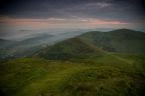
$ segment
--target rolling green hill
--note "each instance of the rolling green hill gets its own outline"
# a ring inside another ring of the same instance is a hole
[[[42,49],[44,46],[56,44],[56,43],[67,39],[72,38],[84,33],[85,32],[79,31],[75,32],[76,31],[72,32],[67,32],[53,35],[51,34],[44,33],[38,34],[28,35],[26,39],[26,36],[25,39],[23,38],[17,40],[19,41],[9,40],[0,39],[0,61],[3,60],[11,58],[26,57],[27,57],[33,54],[40,49]],[[21,30],[24,31],[29,31],[27,30]]]
[[[132,53],[136,54],[145,53],[145,33],[126,29],[119,29],[121,30],[116,30],[109,32],[95,32],[97,31],[85,33],[81,35],[74,38],[68,39],[58,43],[52,46],[47,46],[46,48],[42,48],[39,52],[36,52],[37,56],[42,57],[48,59],[61,59],[80,58],[88,58],[97,56],[101,55],[100,56],[109,52],[126,53]]]
[[[70,38],[72,39],[65,40],[56,44],[52,46],[47,47],[43,49],[38,52],[37,53],[36,55],[40,57],[42,57],[48,59],[60,59],[58,60],[63,59],[77,58],[81,59],[80,58],[82,59],[85,58],[89,58],[94,56],[98,56],[104,54],[103,50],[101,50],[92,44],[90,43],[85,42],[82,40],[78,38]]]
[[[103,48],[101,49],[111,52],[128,53],[145,53],[145,33],[131,30],[125,29],[119,29],[121,30],[116,30],[108,32],[99,32],[93,31],[95,32],[89,32],[84,34],[78,37],[85,41],[89,42],[93,44],[99,48]]]

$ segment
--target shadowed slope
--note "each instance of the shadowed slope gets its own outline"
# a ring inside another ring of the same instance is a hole
[[[145,51],[145,33],[131,30],[125,29],[119,29],[121,30],[116,30],[108,32],[89,32],[84,34],[78,37],[85,41],[89,42],[95,45],[96,47],[101,48],[104,50],[112,52],[127,53],[144,53]]]
[[[41,49],[37,54],[38,56],[43,57],[49,59],[63,59],[78,58],[78,59],[81,58],[89,58],[94,56],[98,56],[103,54],[105,53],[101,50],[95,47],[93,44],[85,42],[82,40],[78,38],[71,38],[73,39],[69,39],[58,43],[52,46],[48,47],[44,48],[46,49]]]

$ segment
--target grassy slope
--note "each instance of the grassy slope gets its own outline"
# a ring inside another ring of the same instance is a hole
[[[101,50],[92,44],[90,43],[85,42],[82,40],[78,38],[70,38],[72,39],[65,40],[54,45],[49,47],[47,47],[43,49],[42,49],[38,52],[36,52],[36,55],[40,57],[47,58],[45,59],[61,60],[68,59],[66,60],[73,58],[89,58],[94,56],[98,56],[104,54],[103,50]]]
[[[145,61],[144,56],[138,55],[131,55],[117,54],[109,53],[109,54],[93,59],[90,58],[82,61],[81,59],[74,60],[68,61],[62,61],[48,60],[37,58],[24,58],[12,60],[7,62],[0,65],[0,76],[1,74],[0,84],[1,92],[6,94],[4,95],[9,96],[143,96],[142,93],[145,87],[145,81],[144,83],[145,77],[144,71],[145,65]]]
[[[89,32],[82,35],[78,36],[74,38],[68,39],[58,43],[52,46],[48,46],[45,48],[39,50],[39,52],[36,52],[36,56],[42,57],[47,59],[56,60],[62,60],[66,59],[66,60],[74,58],[90,58],[99,56],[105,54],[104,50],[105,51],[121,53],[144,53],[145,51],[145,33],[131,30],[123,29],[119,29],[121,30],[117,30],[109,32]]]
[[[126,29],[119,29],[121,30],[116,30],[109,32],[99,32],[93,31],[95,32],[89,32],[84,34],[78,37],[85,41],[89,42],[104,50],[112,52],[129,53],[141,53],[145,52],[145,33]]]

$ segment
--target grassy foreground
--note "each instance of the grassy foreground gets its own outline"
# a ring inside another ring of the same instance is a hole
[[[141,55],[133,55],[115,54],[109,53],[111,54],[104,55],[99,57],[86,59],[80,60],[82,59],[62,60],[47,60],[39,58],[21,58],[13,60],[8,61],[0,64],[0,95],[3,96],[144,96],[145,84],[145,56]]]

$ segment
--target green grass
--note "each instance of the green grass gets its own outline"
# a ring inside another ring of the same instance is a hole
[[[1,64],[0,65],[0,76],[1,74],[0,83],[0,90],[1,94],[8,96],[143,96],[143,94],[145,86],[145,60],[143,55],[117,54],[112,53],[108,53],[108,54],[97,57],[85,59],[72,59],[68,61],[66,60],[47,60],[39,58],[21,58],[13,60],[8,61]]]
[[[73,58],[78,59],[78,58],[81,59],[88,58],[96,56],[99,56],[104,54],[104,51],[98,48],[92,44],[90,43],[85,42],[82,40],[78,38],[70,38],[72,39],[65,40],[56,44],[52,46],[49,46],[38,51],[38,53],[37,51],[35,55],[46,59],[57,60],[68,60]]]
[[[132,30],[124,29],[119,29],[121,30],[116,30],[108,32],[100,32],[96,31],[90,32],[83,34],[78,37],[79,38],[85,41],[86,42],[88,42],[94,44],[96,47],[101,48],[106,51],[112,52],[127,53],[144,53],[145,51],[145,34],[144,32],[140,32]]]

